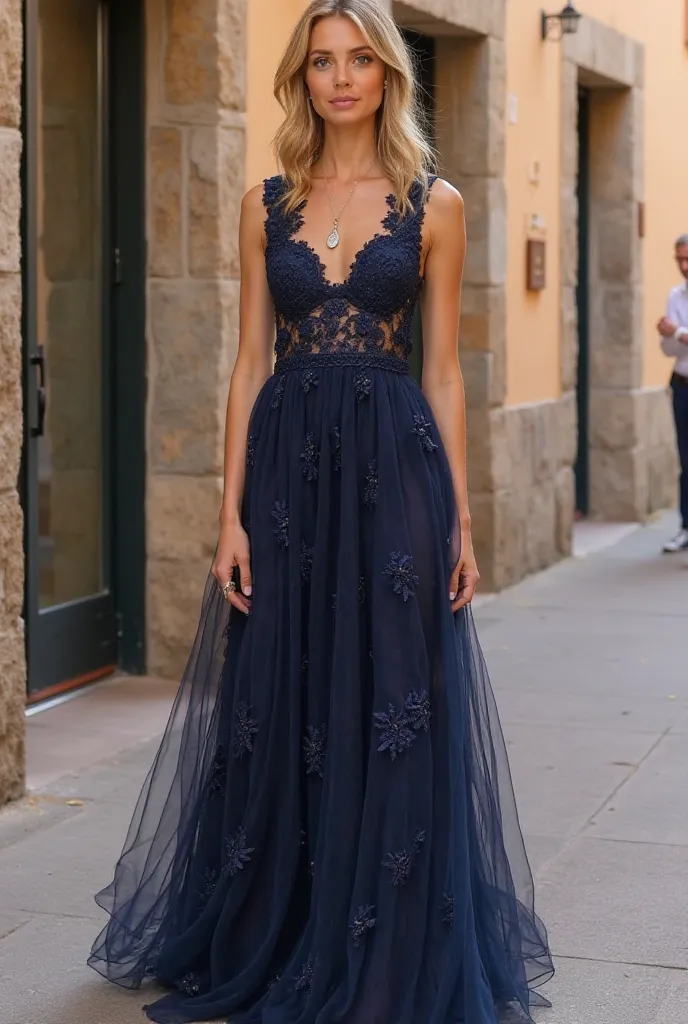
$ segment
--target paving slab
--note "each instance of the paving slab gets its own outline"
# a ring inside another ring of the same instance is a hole
[[[688,859],[688,760],[685,736],[665,735],[637,770],[633,772],[601,813],[593,818],[590,828],[595,830],[595,837],[636,842],[683,845]]]
[[[552,1009],[540,1011],[535,1015],[539,1024],[650,1024],[672,993],[676,972],[659,968],[601,962],[588,959],[576,959],[557,957],[555,963],[555,976],[546,988],[546,994],[553,1004]],[[683,1024],[684,1018],[676,1018],[671,1024]]]
[[[504,730],[522,827],[525,832],[543,835],[570,836],[579,833],[612,792],[629,778],[658,740],[651,734],[524,725],[511,724]]]
[[[688,850],[684,847],[576,837],[540,873],[537,897],[540,913],[547,925],[554,953],[564,956],[688,969],[688,932],[686,928],[686,893],[688,889]]]

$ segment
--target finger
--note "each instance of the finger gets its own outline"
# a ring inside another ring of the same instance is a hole
[[[449,600],[453,602],[457,597],[459,591],[461,574],[463,562],[459,561],[452,574],[449,585]]]
[[[211,571],[217,580],[221,588],[232,578],[233,564],[225,562],[219,562],[214,564]]]
[[[456,601],[452,605],[452,610],[456,611],[472,602],[474,597],[479,579],[479,574],[475,573],[467,573],[461,577],[458,596]]]
[[[238,563],[241,592],[248,597],[252,594],[252,580],[249,557],[247,555],[238,557]]]
[[[242,594],[236,591],[228,592],[226,599],[228,603],[246,615],[249,615],[251,606],[251,602],[245,598]]]

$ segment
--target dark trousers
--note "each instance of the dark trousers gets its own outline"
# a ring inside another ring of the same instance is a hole
[[[679,482],[679,502],[683,528],[688,529],[688,380],[684,384],[685,377],[678,380],[672,378],[673,406],[676,428],[678,448],[681,471]]]

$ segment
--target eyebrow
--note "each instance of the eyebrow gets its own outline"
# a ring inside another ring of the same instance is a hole
[[[372,47],[368,44],[353,48],[348,51],[349,54],[353,54],[365,51],[372,51]],[[333,51],[324,49],[314,49],[310,51],[310,57],[316,54],[329,56],[332,55]]]

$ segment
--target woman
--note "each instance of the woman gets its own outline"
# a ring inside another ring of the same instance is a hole
[[[161,747],[144,787],[113,883],[97,899],[113,916],[93,948],[89,963],[114,982],[136,987],[147,973],[172,990],[145,1010],[153,1022],[185,1022],[228,1017],[233,1024],[490,1024],[529,1019],[532,986],[552,973],[544,929],[533,913],[532,882],[517,820],[503,741],[468,606],[479,578],[471,542],[465,464],[463,385],[456,352],[465,233],[461,196],[447,183],[429,175],[430,156],[416,114],[412,65],[394,21],[372,0],[314,0],[299,22],[277,73],[275,91],[287,115],[275,141],[282,173],[244,198],[240,231],[242,274],[240,345],[228,401],[224,495],[217,552],[196,641]],[[408,376],[412,313],[420,297],[424,329],[423,391]]]

